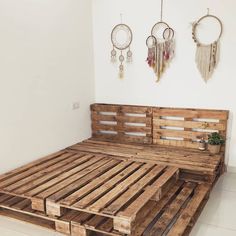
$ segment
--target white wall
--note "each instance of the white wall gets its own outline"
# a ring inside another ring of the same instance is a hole
[[[145,44],[145,40],[150,33],[151,27],[160,19],[160,1],[154,0],[93,0],[93,18],[94,36],[95,66],[96,102],[119,103],[182,107],[213,108],[227,109],[231,110],[230,127],[231,131],[236,129],[236,118],[231,117],[236,113],[236,89],[235,70],[236,40],[235,25],[236,17],[235,13],[236,5],[236,0],[227,0],[223,1],[219,0],[183,0],[179,1],[173,0],[164,0],[164,20],[168,22],[176,31],[176,56],[159,84],[156,84],[154,75],[145,62],[147,55],[147,50]],[[220,62],[211,80],[206,85],[202,80],[194,62],[195,52],[195,45],[192,40],[191,35],[191,23],[206,13],[209,6],[211,13],[220,17],[224,25],[224,31],[221,43],[221,55]],[[126,74],[125,79],[121,81],[117,77],[117,67],[110,64],[110,52],[111,48],[110,33],[114,25],[120,23],[120,13],[123,13],[123,22],[131,26],[134,34],[134,40],[132,46],[134,54],[134,63],[126,68]],[[236,166],[236,150],[234,146],[236,142],[236,132],[229,132],[229,140],[231,144],[229,165]]]
[[[0,173],[19,166],[32,160],[60,149],[77,142],[82,139],[90,136],[89,104],[94,101],[94,91],[92,47],[92,9],[90,0],[0,0],[0,128]],[[80,101],[81,109],[72,111],[72,102]]]

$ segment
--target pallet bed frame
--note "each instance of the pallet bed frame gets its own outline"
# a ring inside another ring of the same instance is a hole
[[[207,151],[198,151],[198,140],[212,132],[218,132],[226,138],[228,111],[193,109],[180,109],[122,105],[94,104],[91,106],[92,128],[92,138],[30,163],[0,176],[0,214],[38,224],[70,235],[115,235],[149,236],[166,235],[170,236],[183,235],[188,235],[207,201],[212,188],[216,181],[225,170],[225,146],[219,155],[212,155]]]

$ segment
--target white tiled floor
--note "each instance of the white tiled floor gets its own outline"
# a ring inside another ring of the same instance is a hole
[[[210,199],[205,208],[191,234],[191,236],[236,236],[236,174],[231,173],[227,173],[221,178],[215,187],[211,195]],[[27,224],[17,221],[3,217],[0,217],[0,235],[3,236],[62,236],[61,234],[38,227],[33,225]]]

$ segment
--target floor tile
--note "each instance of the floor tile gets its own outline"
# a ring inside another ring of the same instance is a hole
[[[197,223],[193,229],[190,235],[191,236],[236,236],[236,231],[223,228],[210,225],[209,225],[202,223]]]
[[[225,173],[219,180],[216,185],[215,188],[220,189],[222,189],[228,191],[235,191],[236,193],[236,173]]]
[[[25,234],[12,230],[6,228],[0,227],[0,235],[3,236],[27,236],[29,235]]]
[[[4,229],[6,232],[7,233],[7,230],[14,230],[14,232],[17,232],[16,236],[20,235],[19,236],[23,235],[32,236],[57,236],[61,235],[52,230],[46,229],[29,223],[23,222],[6,217],[4,217],[0,216],[0,229]],[[9,234],[9,235],[10,236],[15,236],[15,234]],[[1,236],[2,236],[2,233],[0,233]]]
[[[234,230],[236,230],[236,226],[235,222],[236,216],[236,192],[227,191],[217,188],[216,187],[213,191],[207,204],[198,221],[204,223]]]

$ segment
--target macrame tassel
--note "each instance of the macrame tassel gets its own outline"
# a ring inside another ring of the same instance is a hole
[[[122,79],[124,78],[124,66],[121,64],[119,67],[119,78]]]
[[[197,67],[201,75],[205,82],[207,82],[210,78],[212,75],[218,63],[219,59],[219,47],[218,42],[214,42],[213,44],[207,45],[202,45],[198,44],[197,46],[196,55],[196,61]]]

